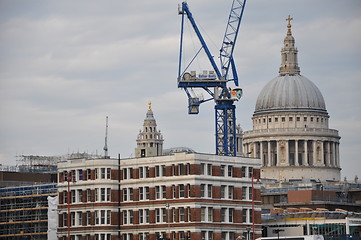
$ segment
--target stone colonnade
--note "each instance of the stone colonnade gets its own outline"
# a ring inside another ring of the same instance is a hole
[[[262,167],[283,166],[315,166],[336,167],[340,167],[339,142],[335,141],[309,140],[296,140],[275,140],[257,141],[250,143],[244,143],[244,152],[249,154],[250,157],[258,158],[262,160]]]

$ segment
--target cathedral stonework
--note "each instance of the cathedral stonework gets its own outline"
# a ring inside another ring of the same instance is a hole
[[[288,17],[287,34],[284,40],[284,46],[281,50],[281,64],[278,76],[272,80],[263,88],[258,97],[252,119],[253,123],[253,130],[245,131],[243,137],[243,152],[249,154],[249,157],[261,159],[262,164],[261,175],[263,179],[300,180],[304,179],[320,181],[340,181],[340,166],[339,143],[340,137],[337,130],[329,129],[329,118],[324,99],[321,92],[313,82],[301,75],[297,57],[298,50],[295,46],[295,40],[292,35],[290,22],[292,18]]]

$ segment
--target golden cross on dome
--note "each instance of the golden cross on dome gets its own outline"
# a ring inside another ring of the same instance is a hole
[[[292,35],[291,30],[291,20],[292,20],[294,19],[290,17],[290,14],[287,19],[286,17],[286,21],[288,21],[287,29],[288,27],[287,35]]]
[[[291,20],[292,20],[294,19],[290,17],[290,14],[286,20],[287,21],[288,21],[289,26],[291,22]]]
[[[149,101],[148,104],[148,110],[151,110],[152,109],[151,105],[151,101]]]

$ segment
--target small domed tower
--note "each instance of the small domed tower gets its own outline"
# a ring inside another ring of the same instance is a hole
[[[329,129],[329,117],[324,99],[321,92],[313,82],[301,75],[297,57],[298,50],[295,46],[295,40],[292,34],[290,21],[293,19],[289,16],[286,20],[288,21],[287,32],[281,52],[281,65],[279,71],[279,75],[272,80],[263,88],[258,97],[253,116],[253,130],[244,132],[243,142],[244,152],[251,157],[260,158],[262,161],[261,178],[272,179],[294,180],[311,179],[323,181],[340,181],[339,135],[337,130]]]
[[[143,130],[140,130],[136,141],[138,146],[135,148],[135,157],[144,157],[161,156],[163,153],[163,137],[160,131],[157,130],[157,126],[156,121],[154,117],[152,109],[151,102],[148,102],[148,110],[146,114],[146,118],[144,120],[143,126]]]

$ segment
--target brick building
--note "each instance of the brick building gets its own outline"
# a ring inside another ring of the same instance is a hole
[[[126,159],[88,159],[84,158],[72,159],[59,163],[58,167],[59,181],[58,187],[59,195],[59,218],[58,239],[67,239],[68,234],[74,239],[91,239],[154,240],[160,237],[178,240],[192,239],[197,240],[234,240],[255,230],[256,235],[261,236],[261,208],[259,183],[255,180],[252,188],[252,172],[255,179],[259,178],[260,170],[260,160],[246,158],[221,156],[188,152],[182,152],[159,156],[163,152],[162,147],[163,139],[156,127],[150,104],[142,129],[139,134],[135,151],[139,157]]]

